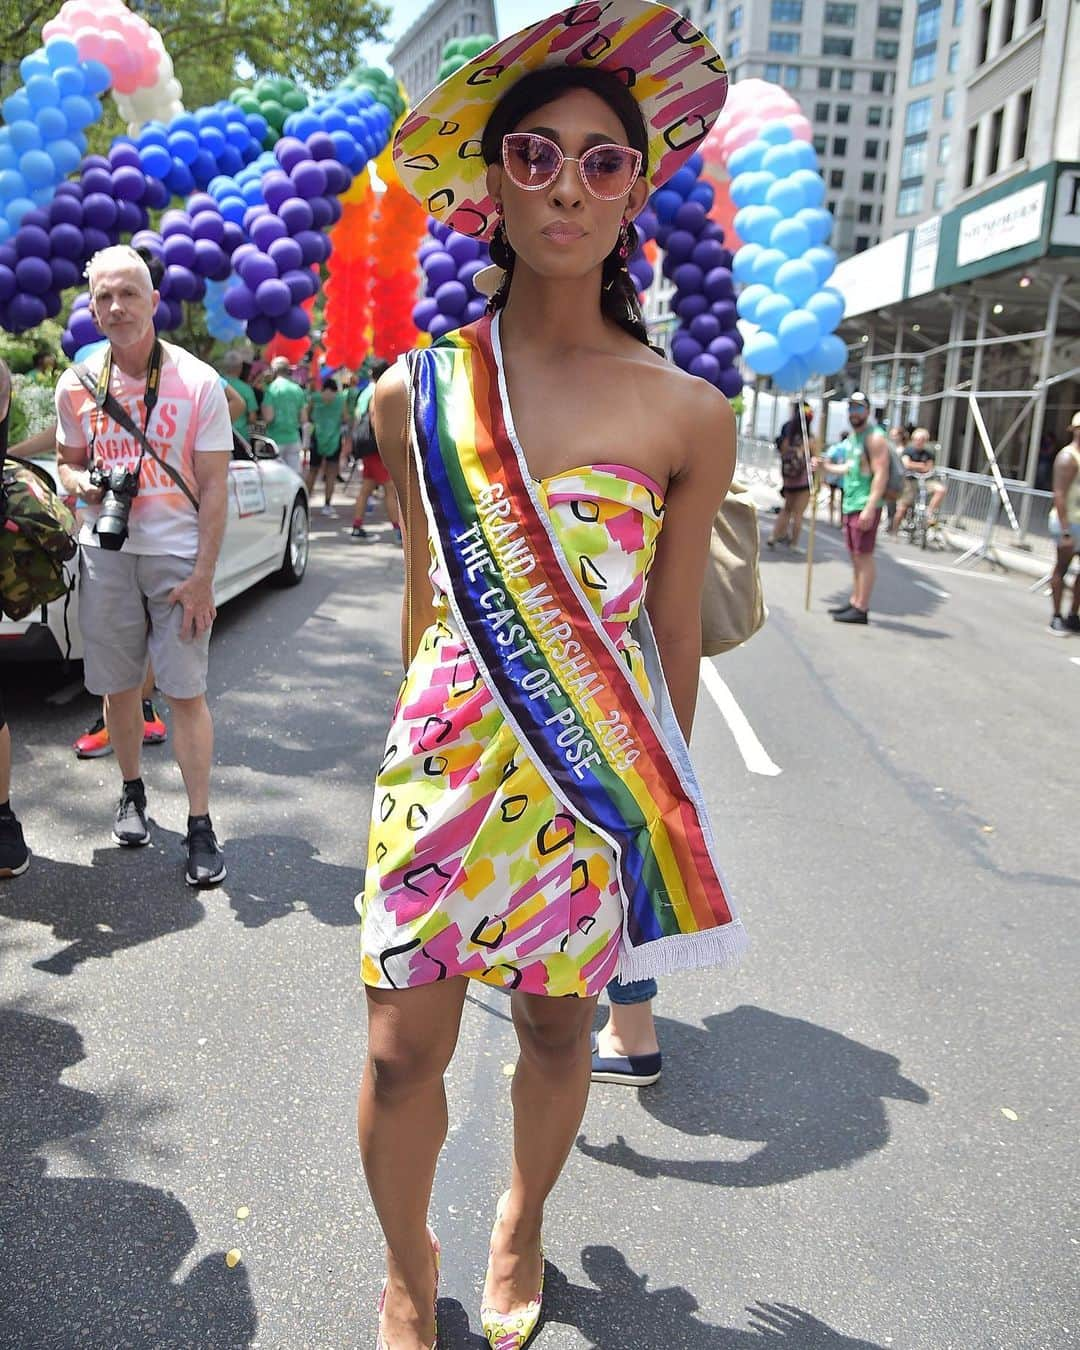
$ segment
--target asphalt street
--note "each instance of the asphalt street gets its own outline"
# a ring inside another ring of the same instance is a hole
[[[740,972],[672,977],[657,1002],[666,1069],[655,1088],[598,1087],[547,1217],[547,1314],[536,1350],[881,1350],[1061,1350],[1079,1344],[1076,1042],[1080,844],[1074,805],[1080,734],[1080,640],[1047,636],[1048,603],[1021,578],[949,570],[950,557],[886,545],[871,626],[843,629],[826,616],[850,575],[835,531],[820,530],[811,611],[804,611],[805,557],[766,551],[762,565],[772,617],[750,645],[715,662],[724,685],[702,690],[694,744],[727,875],[754,943]],[[372,780],[400,674],[396,633],[400,558],[384,526],[370,547],[349,542],[345,508],[336,526],[315,516],[309,576],[291,592],[263,585],[223,609],[212,648],[211,685],[218,735],[213,812],[230,872],[224,888],[194,895],[182,882],[183,793],[167,745],[145,755],[154,844],[138,853],[116,849],[108,833],[118,787],[113,759],[76,763],[68,745],[95,714],[94,701],[62,672],[3,670],[15,747],[13,800],[36,856],[25,877],[0,884],[0,1346],[142,1350],[345,1350],[373,1345],[382,1253],[355,1151],[354,1101],[365,1036],[353,896],[360,886]],[[440,1326],[442,1350],[481,1350],[478,1310],[493,1205],[505,1181],[514,1041],[504,996],[476,987],[449,1080],[452,1125],[431,1212],[444,1252]],[[745,717],[737,736],[712,695],[725,685]]]

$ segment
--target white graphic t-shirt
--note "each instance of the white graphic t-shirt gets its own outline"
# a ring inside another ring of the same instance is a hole
[[[232,451],[232,431],[227,402],[216,370],[181,348],[162,342],[163,358],[157,401],[150,418],[146,436],[156,453],[181,475],[197,500],[198,490],[194,469],[196,453]],[[162,467],[147,454],[143,456],[138,493],[132,503],[124,552],[194,558],[198,549],[198,520],[196,510]],[[87,459],[108,468],[120,465],[134,470],[141,450],[137,439],[97,409],[94,395],[84,388],[71,369],[62,374],[55,391],[59,442],[68,448],[87,448]],[[114,360],[110,389],[140,429],[145,421],[145,377],[131,378],[120,371]],[[91,546],[99,545],[93,527],[100,509],[96,504],[84,507],[80,543]],[[85,362],[92,377],[97,379],[108,351],[104,347]]]

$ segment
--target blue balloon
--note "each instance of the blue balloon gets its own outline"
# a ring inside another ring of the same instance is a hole
[[[59,106],[46,106],[38,109],[35,115],[36,122],[46,144],[53,139],[67,136],[68,126],[67,118]]]
[[[814,171],[818,166],[818,156],[812,145],[808,142],[793,140],[790,147],[793,160],[797,165],[797,172]]]
[[[810,233],[800,221],[790,219],[781,221],[774,229],[770,238],[771,247],[779,251],[788,258],[802,257],[810,252]],[[829,273],[818,278],[818,285],[823,284]]]
[[[847,348],[843,340],[834,334],[829,334],[821,339],[809,357],[811,366],[815,373],[826,376],[838,373],[847,363]]]
[[[754,321],[765,331],[773,334],[777,334],[781,320],[794,311],[793,303],[785,297],[775,293],[770,293],[757,307]]]
[[[33,109],[27,96],[24,91],[20,89],[3,100],[2,109],[5,122],[10,126],[15,121],[33,119]]]
[[[6,200],[25,195],[26,188],[25,181],[16,167],[0,171],[0,200]]]
[[[797,171],[800,167],[797,156],[792,145],[788,144],[779,144],[771,147],[764,157],[762,163],[762,168],[767,171],[773,173],[779,178],[785,178]]]
[[[785,145],[793,140],[793,130],[781,120],[775,120],[765,124],[758,133],[758,138],[774,146]]]
[[[735,279],[742,284],[748,284],[753,280],[752,271],[755,260],[763,250],[761,245],[755,244],[744,244],[735,255],[732,268]]]
[[[809,297],[804,307],[816,317],[824,333],[832,333],[841,321],[845,311],[846,303],[842,294],[833,288],[825,287]]]
[[[767,143],[756,140],[736,150],[730,155],[727,165],[728,174],[733,179],[743,173],[757,171],[761,165],[761,161],[768,148]]]
[[[79,60],[78,50],[74,42],[64,38],[52,38],[45,44],[44,51],[49,69],[55,71],[62,67],[76,67]]]
[[[755,283],[745,288],[738,297],[737,308],[739,316],[751,322],[756,322],[756,314],[757,306],[772,293],[769,287]]]
[[[35,204],[29,197],[22,196],[14,198],[7,203],[4,211],[4,215],[9,225],[13,230],[17,229],[23,218],[28,212],[34,209]]]
[[[782,346],[789,355],[804,355],[811,351],[823,337],[819,322],[813,313],[803,308],[796,308],[781,319],[777,331],[778,338]]]
[[[33,189],[45,187],[55,184],[58,178],[57,168],[52,159],[43,149],[26,151],[20,158],[19,169],[29,187]]]
[[[811,208],[807,207],[797,213],[797,218],[809,229],[812,246],[824,245],[828,240],[833,227],[833,219],[831,213],[823,208]]]
[[[61,96],[51,74],[36,74],[27,81],[26,88],[26,95],[34,110],[49,106],[59,106]]]
[[[666,185],[668,189],[678,194],[681,199],[685,199],[697,182],[697,175],[687,165],[683,165],[672,177]]]
[[[804,388],[810,374],[809,363],[801,356],[791,356],[784,363],[773,375],[773,383],[776,389],[782,392],[796,393]]]
[[[72,95],[83,95],[86,91],[86,82],[82,70],[77,66],[62,66],[54,72],[54,78],[61,97]]]
[[[16,121],[10,122],[8,127],[11,146],[20,156],[28,150],[40,149],[43,143],[43,137],[35,124],[26,118]]]
[[[770,240],[772,230],[782,218],[781,212],[771,206],[756,206],[746,208],[738,214],[734,222],[735,231],[746,243],[757,243],[767,247]]]
[[[748,188],[747,192],[748,204],[753,205],[762,205],[766,203],[768,191],[777,180],[775,175],[763,170],[759,170],[748,175]]]
[[[680,194],[669,187],[665,187],[657,191],[652,198],[652,206],[662,224],[668,224],[672,221],[677,210],[684,200]]]
[[[80,62],[80,66],[85,79],[86,93],[93,95],[103,93],[111,87],[112,77],[108,68],[100,61],[90,59]]]
[[[21,59],[19,67],[23,80],[27,81],[37,75],[48,75],[51,69],[44,49],[39,49]]]
[[[773,286],[778,269],[788,260],[788,256],[776,248],[766,247],[761,250],[754,262],[752,270],[752,281],[769,287]]]
[[[798,259],[793,259],[785,262],[777,271],[774,281],[774,287],[779,293],[787,296],[797,306],[803,306],[818,288],[816,272],[810,264]]]
[[[799,253],[791,256],[802,256],[804,261],[809,262],[814,268],[817,275],[819,286],[823,286],[835,270],[837,263],[837,255],[832,249],[825,246],[803,248]],[[799,222],[785,222],[791,227],[803,229]]]
[[[821,206],[825,198],[825,184],[821,174],[809,168],[800,168],[790,175],[787,181],[797,185],[802,189],[804,200],[804,206],[811,208],[817,208]]]
[[[711,210],[715,202],[715,191],[711,184],[706,182],[699,182],[692,189],[688,196],[688,201],[700,203],[707,212]]]
[[[100,106],[83,95],[68,95],[61,99],[60,106],[67,119],[70,130],[79,131],[97,121],[101,114]]]
[[[757,373],[763,375],[772,375],[784,364],[786,357],[776,337],[767,332],[759,331],[746,341],[743,350],[743,360]]]
[[[778,210],[783,217],[792,217],[807,205],[802,188],[789,178],[778,178],[768,189],[765,196],[766,204]]]

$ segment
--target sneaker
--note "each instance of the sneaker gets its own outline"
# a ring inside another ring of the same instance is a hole
[[[363,526],[354,523],[351,532],[351,537],[354,539],[367,540],[371,537]]]
[[[167,739],[167,726],[156,709],[151,699],[143,699],[142,704],[144,724],[143,737],[143,745],[162,744]]]
[[[124,788],[116,812],[112,834],[117,843],[125,847],[138,847],[148,844],[150,837],[146,815],[146,797]]]
[[[215,885],[224,880],[227,874],[223,853],[218,844],[209,816],[190,818],[189,829],[184,842],[188,851],[188,857],[185,878],[188,885],[201,888]]]
[[[662,1067],[662,1057],[660,1051],[654,1054],[635,1056],[603,1057],[599,1054],[597,1037],[594,1033],[592,1040],[592,1059],[591,1078],[593,1082],[611,1083],[639,1087],[652,1085],[660,1079]]]
[[[323,517],[336,517],[336,512],[332,506],[324,505],[319,514]]]
[[[104,718],[99,716],[92,724],[72,745],[78,759],[90,759],[110,755],[112,751],[108,730],[105,725]]]
[[[1070,628],[1066,620],[1059,615],[1055,614],[1051,620],[1047,630],[1052,636],[1059,637],[1066,637],[1070,635]]]
[[[21,825],[13,813],[8,812],[0,816],[0,878],[11,878],[21,875],[28,870],[30,859],[30,853],[24,839]]]
[[[828,613],[834,617],[845,612],[847,610],[853,606],[850,600],[829,608]]]
[[[1065,617],[1065,622],[1070,634],[1080,634],[1080,614],[1071,614]]]
[[[867,625],[869,621],[868,612],[854,605],[850,605],[841,611],[833,615],[834,621],[842,623]]]

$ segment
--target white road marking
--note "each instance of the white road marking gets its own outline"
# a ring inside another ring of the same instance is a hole
[[[1073,658],[1069,658],[1072,663],[1080,667],[1080,657],[1075,657]]]
[[[782,771],[767,753],[727,685],[710,659],[703,659],[701,663],[701,679],[726,722],[735,740],[748,771],[765,776],[778,776]]]
[[[964,577],[972,579],[992,581],[1000,583],[1006,580],[1004,576],[958,570],[953,567],[913,561],[901,558],[893,559],[900,565],[905,567],[946,573],[953,577]]]
[[[922,589],[937,597],[945,599],[950,598],[950,593],[931,584],[916,578],[911,581],[913,585]]]

